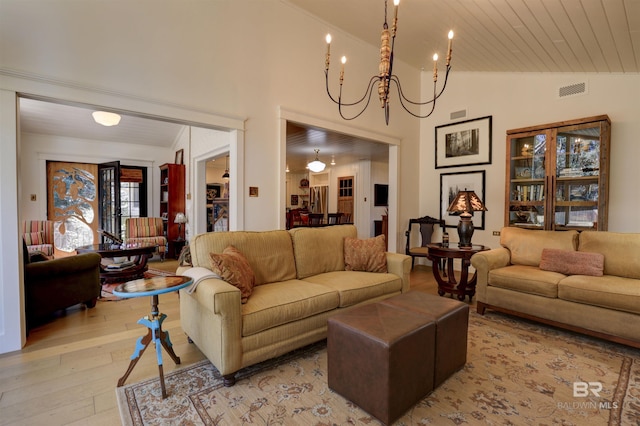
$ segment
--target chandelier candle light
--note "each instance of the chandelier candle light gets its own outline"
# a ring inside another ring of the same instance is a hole
[[[448,49],[446,59],[446,69],[444,81],[441,90],[437,92],[437,66],[438,54],[433,55],[434,64],[433,73],[433,96],[430,100],[422,102],[411,101],[404,96],[398,76],[392,74],[393,68],[394,46],[397,29],[397,21],[399,0],[394,0],[394,16],[391,30],[389,30],[387,22],[387,0],[385,0],[385,16],[381,38],[379,73],[372,77],[363,96],[359,100],[352,102],[342,102],[342,92],[345,70],[346,56],[342,56],[341,61],[342,65],[339,80],[339,92],[337,100],[331,93],[329,89],[330,48],[331,34],[326,35],[327,49],[325,64],[325,77],[327,94],[332,101],[337,104],[340,115],[344,120],[352,120],[360,116],[369,105],[376,80],[378,84],[378,93],[381,105],[385,113],[385,123],[389,124],[389,94],[391,83],[395,84],[401,106],[411,115],[418,118],[427,118],[434,112],[436,101],[445,90],[450,70],[452,47],[453,31],[448,32]],[[410,111],[406,104],[410,104],[416,107],[432,104],[429,112],[424,115]],[[362,106],[362,109],[353,116],[344,116],[343,107]]]

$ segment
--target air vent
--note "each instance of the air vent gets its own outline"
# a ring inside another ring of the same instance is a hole
[[[560,87],[558,91],[558,97],[561,98],[585,94],[587,93],[587,82],[582,82]]]
[[[450,113],[450,118],[451,120],[458,119],[466,117],[467,113],[466,108],[465,110],[461,110],[453,112]]]

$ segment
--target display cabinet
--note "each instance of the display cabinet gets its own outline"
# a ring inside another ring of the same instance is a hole
[[[568,229],[587,230],[607,230],[610,144],[610,119],[605,115],[591,117],[511,130],[507,131],[507,148],[505,226],[515,226],[533,229],[558,230]]]
[[[172,258],[176,257],[174,241],[184,238],[185,237],[179,234],[179,226],[174,222],[176,214],[180,212],[185,213],[185,165],[168,163],[160,166],[160,213],[163,220],[164,232],[168,242],[167,258]]]

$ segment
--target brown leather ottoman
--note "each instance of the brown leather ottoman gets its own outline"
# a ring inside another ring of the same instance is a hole
[[[469,312],[469,306],[457,300],[437,296],[414,290],[385,300],[378,303],[407,310],[429,316],[436,324],[434,383],[434,388],[436,388],[457,371],[465,365],[467,353],[467,336]]]
[[[433,383],[435,324],[428,316],[378,303],[373,303],[349,310],[329,318],[328,323],[327,351],[328,355],[328,384],[330,388],[357,405],[386,424],[391,423],[433,390]]]

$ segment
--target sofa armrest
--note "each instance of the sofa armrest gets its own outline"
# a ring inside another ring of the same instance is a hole
[[[214,278],[209,278],[201,281],[198,285],[196,291],[188,295],[195,298],[200,304],[213,313],[217,315],[240,318],[242,314],[241,311],[241,293],[239,289],[228,283],[220,279]]]
[[[406,255],[397,253],[388,252],[386,253],[387,263],[387,268],[388,272],[396,275],[400,277],[402,281],[402,288],[401,290],[403,293],[409,291],[410,287],[411,258],[411,257]]]
[[[476,269],[477,277],[476,290],[477,300],[482,302],[486,300],[485,294],[488,281],[489,272],[494,269],[508,266],[510,263],[510,251],[503,247],[498,248],[476,253],[471,258],[471,264]]]

